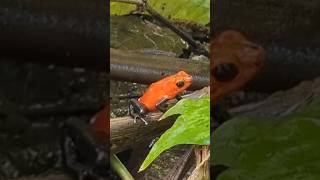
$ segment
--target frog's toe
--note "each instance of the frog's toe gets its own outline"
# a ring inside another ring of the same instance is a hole
[[[148,125],[148,123],[144,118],[140,117],[141,121],[142,121],[146,124],[144,125]]]
[[[136,116],[133,118],[133,122],[136,123],[137,123],[138,116]]]

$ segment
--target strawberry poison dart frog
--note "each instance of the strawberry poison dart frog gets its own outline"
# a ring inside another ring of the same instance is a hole
[[[137,119],[142,120],[146,125],[148,124],[145,118],[148,112],[153,112],[157,110],[164,112],[166,109],[167,101],[175,98],[179,99],[179,95],[184,91],[191,85],[192,81],[192,76],[183,71],[179,71],[179,72],[173,75],[164,78],[156,82],[152,83],[144,93],[139,99],[131,99],[129,103],[129,113],[131,117],[133,117],[135,124]]]

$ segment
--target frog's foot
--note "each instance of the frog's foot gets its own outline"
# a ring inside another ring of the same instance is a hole
[[[144,118],[140,117],[139,118],[140,120],[146,124],[144,125],[148,125],[148,123]]]
[[[145,125],[148,125],[148,122],[142,117],[136,114],[137,115],[133,115],[133,119],[134,123],[137,123],[137,119],[139,119],[143,122],[144,122]]]

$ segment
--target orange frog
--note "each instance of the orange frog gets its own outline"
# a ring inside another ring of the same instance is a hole
[[[247,83],[256,76],[263,66],[266,57],[266,53],[263,47],[248,40],[242,33],[232,30],[227,31],[223,32],[210,41],[211,46],[210,51],[212,55],[211,58],[211,79],[213,83],[210,89],[212,102],[215,103],[221,98],[226,96],[235,91],[240,89]],[[224,80],[219,78],[216,73],[218,69],[228,64],[236,66],[237,72],[236,76],[231,79]]]
[[[166,109],[166,105],[167,101],[175,98],[179,98],[179,94],[186,90],[190,86],[192,82],[192,76],[183,71],[180,71],[174,75],[168,76],[156,82],[151,84],[141,97],[138,100],[134,99],[130,99],[129,112],[130,116],[134,117],[134,123],[138,119],[142,120],[147,126],[148,122],[143,118],[145,118],[148,112],[152,112],[158,110],[164,112]]]

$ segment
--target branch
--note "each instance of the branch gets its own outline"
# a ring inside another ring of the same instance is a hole
[[[158,56],[154,56],[135,53],[131,51],[116,50],[111,48],[110,51],[110,65],[111,79],[120,80],[144,84],[150,84],[169,75],[174,74],[178,71],[183,70],[187,72],[193,76],[193,82],[189,89],[199,89],[209,85],[210,83],[210,62],[203,61],[189,60],[178,58]]]

